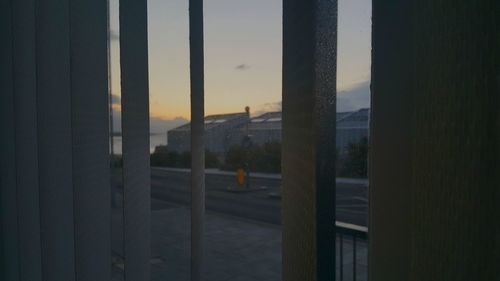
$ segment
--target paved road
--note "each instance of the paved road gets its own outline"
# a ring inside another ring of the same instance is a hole
[[[281,201],[279,197],[281,181],[280,176],[258,175],[252,179],[252,184],[259,187],[266,186],[265,190],[235,193],[227,191],[227,187],[234,183],[235,177],[233,173],[206,171],[206,203],[207,209],[205,234],[207,262],[206,281],[253,280],[281,280],[281,230],[280,221]],[[189,280],[190,250],[190,222],[189,217],[190,179],[189,170],[165,170],[153,168],[151,180],[152,184],[152,253],[151,266],[152,280]],[[365,182],[356,180],[340,179],[337,184],[337,200],[338,220],[359,225],[366,225],[367,189]],[[113,281],[123,281],[123,211],[118,207],[113,209],[113,220],[112,224],[114,261],[113,265]],[[367,280],[367,242],[358,241],[356,250],[357,280]],[[351,239],[343,239],[343,256],[344,280],[351,280],[353,257]],[[340,265],[340,251],[337,251],[337,269]],[[116,174],[115,182],[120,186],[120,176]],[[117,203],[122,197],[117,194]]]
[[[207,171],[206,178],[206,206],[207,210],[213,211],[233,216],[275,224],[281,224],[281,178],[277,175],[269,175],[255,174],[256,177],[251,179],[252,186],[263,189],[249,192],[231,192],[228,188],[238,190],[234,174],[226,172]],[[365,181],[345,179],[338,179],[337,184],[337,220],[363,226],[367,226],[367,186]],[[152,188],[152,195],[154,199],[160,200],[181,205],[190,205],[190,179],[189,170],[153,168],[151,180]]]

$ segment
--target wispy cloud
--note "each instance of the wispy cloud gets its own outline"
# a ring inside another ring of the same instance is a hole
[[[236,70],[245,71],[243,70],[247,70],[251,67],[247,64],[243,63],[244,64],[240,64],[236,66],[235,67]]]
[[[356,110],[362,108],[370,107],[370,81],[364,81],[350,88],[343,90],[339,91],[337,97],[337,111],[341,112],[344,111],[351,111]]]
[[[343,90],[339,90],[337,97],[337,111],[339,112],[352,111],[364,108],[370,107],[370,81],[364,81],[350,88]],[[282,110],[282,101],[277,101],[279,102],[266,103],[259,106],[252,111],[252,116],[257,116],[267,112],[280,111]]]
[[[252,112],[251,113],[252,116],[257,116],[268,112],[272,112],[281,111],[282,109],[282,101],[278,101],[278,102],[267,103],[263,104],[260,106],[258,106],[256,110]]]

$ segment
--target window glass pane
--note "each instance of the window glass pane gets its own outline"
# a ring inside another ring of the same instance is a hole
[[[123,235],[123,175],[121,123],[121,96],[120,73],[119,17],[119,0],[109,0],[109,57],[108,61],[109,65],[108,69],[109,73],[110,113],[110,132],[111,174],[111,195],[112,217],[111,226],[112,230],[111,234],[112,256],[112,281],[119,281],[124,280]]]
[[[368,151],[370,100],[371,34],[371,0],[339,0],[338,5],[338,20],[337,87],[336,146],[337,155],[336,164],[336,208],[337,230],[337,280],[353,280],[354,274],[357,280],[368,280],[367,236],[368,204],[368,181],[367,177],[368,165]]]
[[[206,221],[205,242],[206,256],[205,281],[232,280],[281,280],[281,92],[282,0],[218,0],[205,2],[205,101],[206,119],[216,121],[205,127],[206,161]]]
[[[181,0],[149,0],[148,5],[149,88],[150,96],[150,154],[151,172],[151,272],[152,280],[171,280],[186,281],[190,280],[190,271],[191,189],[190,166],[191,158],[190,151],[189,126],[184,126],[189,122],[190,114],[190,100],[188,7],[189,1]],[[179,132],[183,138],[181,146],[176,146],[176,133],[171,132]]]

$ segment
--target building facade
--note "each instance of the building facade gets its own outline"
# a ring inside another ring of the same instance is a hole
[[[223,154],[229,145],[230,137],[231,133],[237,130],[249,122],[249,115],[245,112],[239,113],[224,114],[205,116],[205,134],[204,138],[205,142],[205,148],[210,151],[219,154]],[[169,151],[174,151],[180,153],[187,151],[190,151],[190,123],[189,123],[173,129],[167,132],[168,146]]]
[[[219,154],[224,154],[232,145],[242,145],[244,140],[245,136],[249,135],[252,145],[261,145],[271,142],[282,142],[282,112],[271,112],[265,113],[256,117],[250,118],[248,114],[244,113],[223,114],[207,116],[205,119],[205,146],[207,150]],[[355,111],[337,113],[337,125],[336,148],[339,153],[344,153],[350,143],[357,143],[363,138],[369,136],[369,108],[365,108]],[[168,150],[180,153],[190,150],[190,125],[189,123],[168,131]]]
[[[358,143],[361,139],[369,137],[369,108],[364,108],[356,111],[348,112],[341,112],[337,113],[336,130],[336,148],[339,154],[342,154],[346,152],[347,148],[350,143]]]

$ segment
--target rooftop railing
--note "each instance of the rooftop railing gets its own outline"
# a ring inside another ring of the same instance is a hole
[[[368,280],[367,253],[368,247],[368,229],[367,227],[350,224],[337,221],[335,224],[336,226],[336,237],[337,251],[336,255],[337,281],[351,280],[356,281],[364,281]]]

